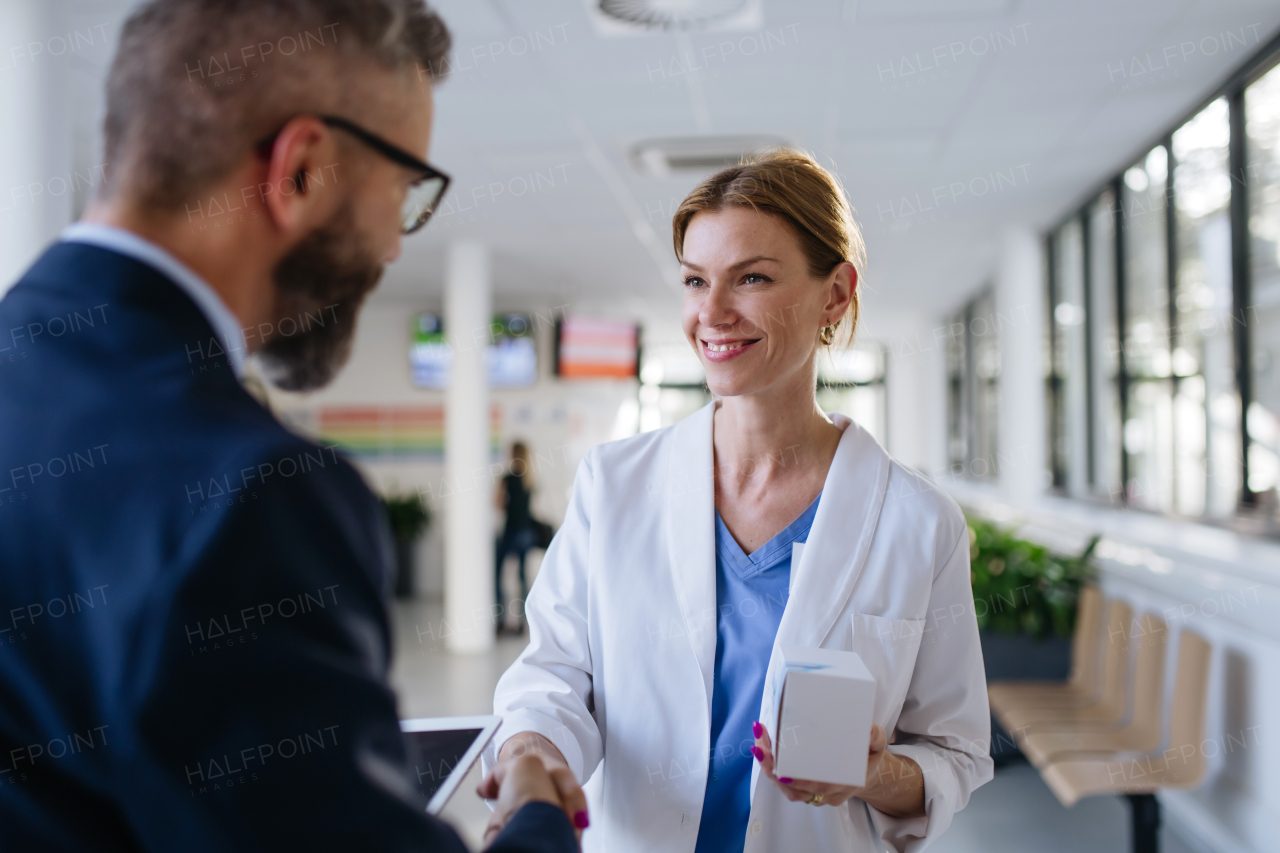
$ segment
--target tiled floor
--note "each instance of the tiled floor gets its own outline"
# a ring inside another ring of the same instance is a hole
[[[490,652],[480,655],[461,656],[448,653],[442,635],[442,608],[438,603],[397,603],[395,614],[395,653],[392,681],[399,695],[400,714],[404,718],[416,717],[491,714],[493,709],[493,691],[500,676],[519,654],[527,642],[524,637],[503,637]],[[443,817],[455,826],[474,850],[479,850],[484,828],[490,813],[488,807],[473,793],[481,777],[478,762],[444,810]]]
[[[1020,764],[998,770],[995,780],[975,792],[967,808],[957,815],[949,831],[929,848],[930,853],[1084,853],[1121,853],[1130,849],[1127,805],[1116,797],[1088,798],[1069,810],[1062,808],[1031,766]],[[458,657],[447,653],[441,634],[441,610],[439,604],[401,603],[396,608],[396,657],[393,674],[403,716],[436,716],[492,713],[492,691],[503,670],[517,657],[525,642],[523,638],[502,638],[488,654]],[[481,777],[477,767],[447,807],[443,816],[455,825],[477,850],[489,811],[473,792]],[[1174,832],[1164,828],[1160,845],[1163,853],[1191,853],[1192,849]]]
[[[1030,764],[1018,763],[998,769],[994,780],[976,791],[965,809],[959,813],[946,833],[929,848],[930,853],[1070,853],[1123,853],[1130,849],[1128,804],[1116,797],[1099,797],[1082,800],[1070,810],[1063,808]],[[1166,826],[1162,829],[1160,850],[1164,853],[1191,853],[1192,848]]]

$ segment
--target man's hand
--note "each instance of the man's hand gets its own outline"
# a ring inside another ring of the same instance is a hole
[[[574,826],[577,837],[581,840],[581,831],[589,825],[586,798],[576,778],[557,749],[546,739],[531,733],[520,733],[503,745],[497,764],[477,789],[478,796],[497,801],[483,840],[487,846],[517,811],[529,802],[546,802],[561,808]]]

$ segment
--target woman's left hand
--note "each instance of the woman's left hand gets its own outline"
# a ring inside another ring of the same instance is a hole
[[[866,776],[867,784],[863,786],[845,786],[776,776],[770,739],[767,731],[759,722],[752,724],[755,741],[752,751],[762,770],[788,800],[818,805],[838,806],[855,797],[888,814],[905,817],[924,814],[923,777],[914,760],[902,758],[887,751],[887,736],[882,726],[872,724]]]
[[[768,732],[759,722],[752,724],[756,742],[751,751],[761,766],[762,770],[788,800],[835,806],[843,805],[850,798],[859,796],[867,787],[845,786],[776,776],[774,772],[774,759]],[[873,724],[868,754],[867,779],[869,784],[878,772],[886,752],[887,742],[885,731],[881,726]],[[822,797],[816,802],[812,802],[818,796]]]

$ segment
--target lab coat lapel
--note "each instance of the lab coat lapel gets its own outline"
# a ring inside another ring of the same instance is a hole
[[[843,433],[827,475],[815,517],[798,562],[791,565],[791,589],[772,650],[769,671],[779,665],[780,644],[820,648],[851,598],[873,538],[887,490],[891,458],[867,432],[842,414],[829,415]],[[759,720],[771,720],[777,715],[773,696],[767,679]],[[753,808],[758,786],[770,784],[760,780],[759,764],[753,762],[751,784]]]
[[[664,495],[664,524],[669,551],[669,560],[685,625],[703,680],[709,721],[717,637],[715,559],[714,484],[712,437],[714,402],[673,426],[668,451]]]
[[[777,644],[820,647],[844,610],[857,582],[873,539],[888,485],[891,460],[871,435],[843,415],[830,415],[844,431],[826,478],[820,502],[798,566],[792,566],[792,591],[777,633]]]

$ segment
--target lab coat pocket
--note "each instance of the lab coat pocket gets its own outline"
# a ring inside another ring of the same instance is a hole
[[[858,654],[876,681],[874,721],[891,733],[901,712],[901,708],[911,681],[925,623],[924,619],[898,619],[854,613],[852,619],[852,650]]]

